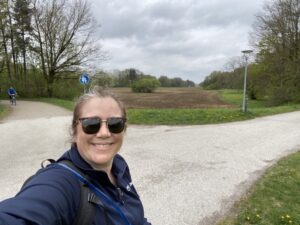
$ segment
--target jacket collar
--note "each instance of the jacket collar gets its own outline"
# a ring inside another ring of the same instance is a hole
[[[62,157],[57,160],[59,161],[64,160],[68,160],[73,162],[75,166],[76,166],[86,173],[86,174],[95,179],[103,181],[104,178],[104,180],[108,180],[108,178],[107,174],[103,171],[99,171],[95,170],[83,159],[79,153],[79,152],[75,145],[72,145],[70,150],[67,151]],[[118,154],[113,158],[112,173],[116,176],[117,180],[118,180],[123,177],[125,173],[128,168],[127,164],[123,158]]]

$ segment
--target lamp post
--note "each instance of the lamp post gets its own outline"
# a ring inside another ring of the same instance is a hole
[[[245,65],[244,82],[243,98],[242,111],[245,113],[247,110],[247,102],[246,97],[247,81],[247,70],[249,54],[253,52],[252,50],[243,50],[242,53],[244,54],[245,60]]]

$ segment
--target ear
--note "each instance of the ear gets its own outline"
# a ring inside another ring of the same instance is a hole
[[[75,144],[76,144],[77,135],[74,135],[72,138],[71,142]]]
[[[75,131],[73,135],[72,141],[75,143],[77,142],[78,134],[78,126],[76,126]]]
[[[78,132],[78,123],[73,130],[71,127],[71,142],[75,144],[77,142]]]

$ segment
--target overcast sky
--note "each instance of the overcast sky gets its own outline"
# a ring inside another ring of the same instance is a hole
[[[249,32],[255,19],[255,15],[262,10],[263,0],[125,0],[89,0],[96,19],[101,25],[97,35],[104,50],[108,52],[110,59],[100,65],[105,70],[136,68],[144,73],[159,76],[164,75],[171,77],[179,77],[199,83],[214,70],[224,70],[224,66],[230,58],[241,55],[241,50],[249,49]]]

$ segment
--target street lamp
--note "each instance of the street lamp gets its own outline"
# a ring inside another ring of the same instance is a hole
[[[253,52],[253,50],[243,50],[242,53],[244,54],[245,60],[245,68],[244,79],[244,83],[243,100],[242,111],[245,113],[247,110],[246,94],[247,84],[247,66],[248,62],[249,54]]]

